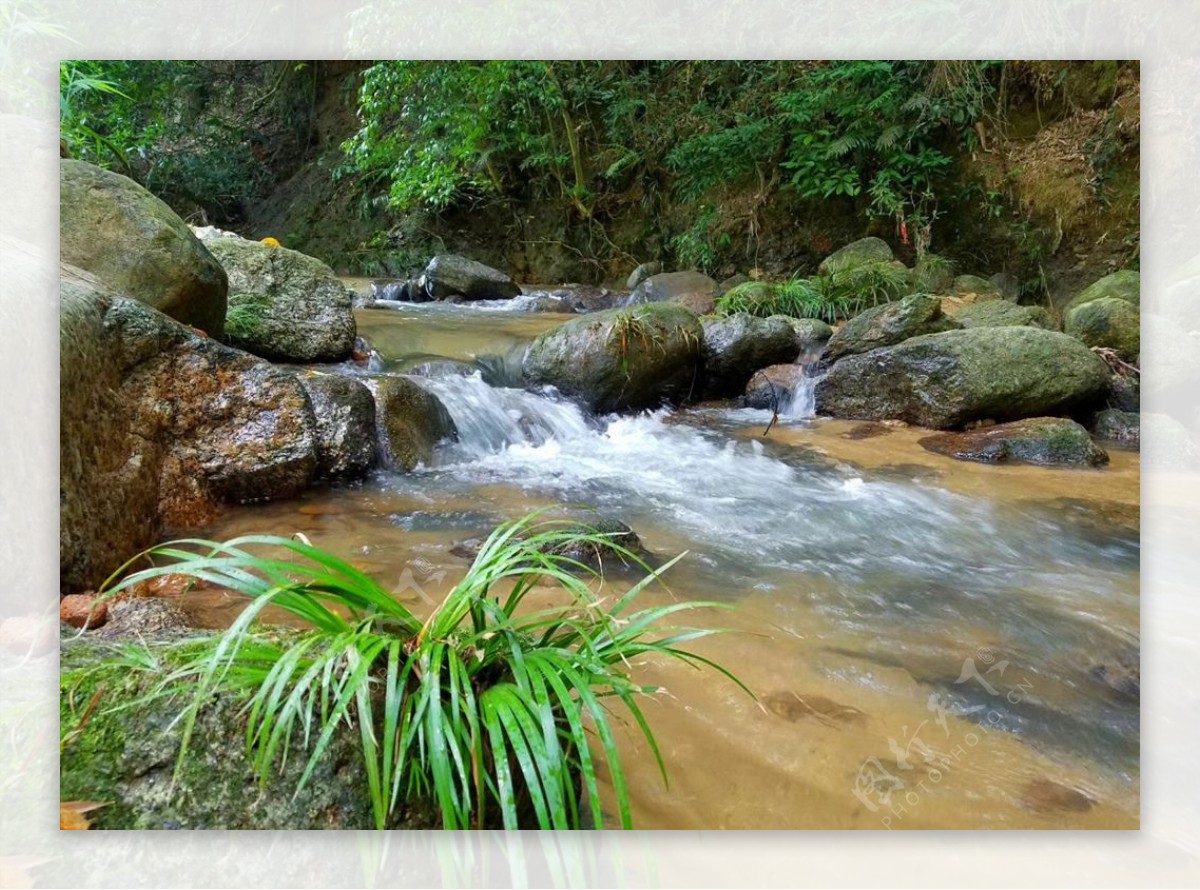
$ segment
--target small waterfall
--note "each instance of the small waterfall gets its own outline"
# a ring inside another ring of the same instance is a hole
[[[498,453],[513,445],[542,445],[552,439],[567,441],[595,434],[596,425],[575,404],[514,388],[494,387],[485,382],[479,372],[470,375],[421,378],[415,381],[439,397],[456,424],[460,441],[448,452],[453,457],[475,459]]]
[[[806,419],[815,417],[816,411],[815,393],[816,385],[824,377],[824,370],[821,365],[821,360],[824,344],[809,346],[796,361],[801,373],[781,410],[781,416],[792,419]]]

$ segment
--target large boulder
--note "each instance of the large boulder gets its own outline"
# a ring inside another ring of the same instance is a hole
[[[524,375],[530,383],[551,385],[597,412],[652,408],[667,402],[685,400],[698,392],[703,330],[695,313],[674,303],[653,303],[599,312],[573,320],[542,334],[529,348],[523,362]]]
[[[225,270],[170,207],[131,179],[77,160],[60,160],[60,260],[88,272],[112,290],[143,303],[219,339],[223,333],[228,285]]]
[[[964,328],[985,327],[1030,326],[1053,330],[1057,327],[1050,313],[1044,307],[1019,305],[1002,299],[992,299],[982,302],[977,302],[964,306],[956,311],[952,317]]]
[[[711,314],[714,309],[716,296],[720,288],[719,284],[708,276],[696,271],[677,272],[657,274],[642,281],[632,292],[628,300],[629,304],[668,302],[676,303],[687,307],[699,315]]]
[[[102,801],[105,805],[88,815],[95,829],[374,829],[368,778],[362,766],[357,729],[347,724],[336,732],[303,790],[296,790],[310,753],[301,727],[290,741],[294,750],[261,783],[246,750],[247,696],[230,693],[217,694],[201,709],[186,753],[180,761],[181,728],[177,718],[188,699],[157,694],[157,686],[196,649],[191,643],[154,647],[159,669],[133,670],[118,643],[63,633],[60,684],[60,719],[64,742],[60,756],[60,790],[63,800]],[[412,803],[398,806],[390,828],[437,828],[442,824],[436,807]]]
[[[821,274],[829,274],[846,271],[865,264],[892,262],[894,258],[891,248],[883,240],[876,237],[867,237],[850,243],[829,255],[820,264],[817,271]]]
[[[1052,417],[1038,417],[961,432],[951,432],[923,438],[918,442],[927,450],[959,459],[985,463],[1024,463],[1048,466],[1098,466],[1108,463],[1108,455],[1093,442],[1086,429],[1072,420]]]
[[[227,340],[233,345],[273,361],[294,362],[333,362],[350,357],[356,335],[356,326],[353,314],[353,295],[328,266],[314,258],[293,250],[235,237],[211,237],[204,243],[227,271],[229,282],[229,305],[225,329]]]
[[[375,463],[377,455],[376,430],[376,407],[373,395],[367,386],[353,377],[309,372],[298,376],[308,393],[316,418],[318,441],[318,473],[320,477],[336,481],[351,480],[363,477]]]
[[[1113,297],[1102,297],[1078,305],[1068,311],[1065,321],[1065,331],[1091,347],[1104,347],[1114,349],[1125,362],[1136,362],[1140,353],[1140,310],[1136,305],[1126,300]]]
[[[897,344],[916,336],[960,328],[958,322],[943,314],[940,299],[927,294],[915,294],[895,302],[883,304],[867,310],[851,319],[831,337],[826,348],[826,356],[832,362],[847,356],[862,353],[881,347]]]
[[[380,456],[384,464],[390,468],[409,471],[422,464],[429,465],[439,445],[457,439],[457,429],[446,408],[437,397],[408,378],[395,376],[365,377],[366,383],[373,395],[376,407],[376,422]]]
[[[261,360],[206,338],[139,302],[116,295],[87,273],[64,265],[60,276],[60,581],[64,592],[95,587],[125,560],[169,531],[196,527],[210,520],[221,503],[262,500],[297,495],[309,482],[317,466],[316,423],[308,397],[295,377]]]
[[[794,361],[799,353],[799,345],[796,332],[785,318],[778,316],[764,319],[742,313],[720,319],[706,320],[703,324],[704,391],[707,396],[717,398],[741,393],[754,372],[765,367]]]
[[[469,301],[507,299],[520,295],[522,290],[507,274],[478,262],[453,254],[444,254],[433,257],[417,282],[417,287],[431,298],[437,300],[456,298]]]
[[[1104,277],[1095,282],[1077,294],[1066,306],[1066,311],[1069,315],[1071,310],[1094,300],[1105,298],[1113,298],[1126,301],[1136,307],[1140,307],[1140,273],[1132,270],[1122,270]]]
[[[1104,361],[1074,338],[1061,333],[1023,326],[967,329],[919,336],[898,345],[840,359],[816,386],[817,409],[821,413],[852,419],[877,420],[893,418],[932,428],[954,428],[976,419],[1010,420],[1042,415],[1068,415],[1089,411],[1106,394],[1111,375]]]

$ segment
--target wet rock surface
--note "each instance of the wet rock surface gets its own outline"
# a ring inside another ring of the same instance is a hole
[[[897,345],[838,360],[816,387],[817,412],[847,419],[878,420],[893,418],[936,429],[958,428],[973,420],[988,419],[1003,421],[1041,415],[1084,415],[1105,396],[1112,376],[1105,362],[1077,340],[1064,334],[1022,326],[953,331],[916,337]]]
[[[1109,461],[1108,455],[1093,442],[1086,429],[1073,421],[1061,418],[1032,418],[1009,423],[984,427],[960,433],[946,433],[921,439],[918,443],[927,450],[957,459],[986,463],[1021,463],[1051,466],[1101,466]]]
[[[943,314],[940,301],[936,297],[926,294],[916,294],[898,301],[881,305],[864,311],[848,321],[843,327],[832,335],[826,347],[825,358],[833,362],[850,355],[864,353],[877,348],[894,345],[917,336],[951,330],[962,327],[957,321]]]
[[[565,395],[579,400],[596,413],[656,407],[667,402],[685,400],[698,392],[703,330],[694,312],[670,302],[639,305],[592,314],[570,321],[539,336],[530,347],[523,361],[524,376],[531,384],[551,384]]]
[[[64,160],[60,162],[60,261],[90,273],[106,287],[145,304],[177,320],[218,338],[222,337],[227,305],[228,282],[224,269],[173,210],[133,180],[80,161]]]
[[[762,368],[794,361],[799,353],[799,346],[795,329],[784,317],[760,318],[740,313],[729,317],[703,321],[703,336],[704,392],[707,397],[724,397],[742,393],[754,372]]]
[[[317,467],[316,421],[306,392],[292,374],[201,335],[140,303],[114,294],[84,272],[64,266],[61,275],[60,346],[61,350],[60,581],[65,592],[97,587],[117,565],[170,530],[197,527],[213,517],[218,505],[292,496],[307,487]]]

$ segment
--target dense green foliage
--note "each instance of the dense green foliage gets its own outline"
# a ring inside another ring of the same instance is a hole
[[[622,703],[664,765],[636,698],[656,690],[635,682],[631,662],[644,654],[675,658],[697,666],[711,662],[678,646],[714,632],[663,625],[663,618],[711,604],[686,602],[634,611],[634,599],[660,575],[602,534],[582,531],[577,523],[535,522],[537,514],[500,527],[488,538],[468,572],[424,621],[418,618],[373,579],[351,565],[301,540],[251,535],[224,543],[193,540],[164,544],[146,554],[172,562],[133,574],[112,588],[114,592],[164,574],[183,573],[238,592],[251,600],[234,624],[164,681],[160,694],[188,693],[191,701],[182,714],[182,762],[199,713],[216,693],[242,690],[249,694],[247,742],[255,767],[265,779],[301,742],[308,765],[298,783],[303,787],[341,724],[357,730],[377,827],[384,828],[399,802],[412,798],[436,801],[447,829],[483,827],[498,815],[505,827],[578,828],[585,813],[602,828],[598,772],[606,768],[623,828],[631,825],[630,803],[610,719],[610,701]],[[568,544],[606,550],[649,573],[627,592],[605,602],[589,584],[600,573],[563,554]],[[284,642],[257,624],[267,606],[283,609],[313,628]],[[561,588],[565,603],[542,609],[521,608],[526,597],[539,584]],[[589,809],[581,809],[581,787]]]
[[[243,218],[247,202],[263,196],[278,179],[277,166],[282,159],[301,150],[308,137],[312,96],[310,71],[304,63],[187,61],[65,61],[60,63],[60,126],[62,138],[75,157],[116,170],[135,179],[179,209],[187,207],[203,222],[225,222]]]
[[[941,144],[974,139],[973,124],[982,117],[992,90],[988,63],[894,62],[548,62],[501,61],[477,62],[378,62],[365,72],[360,104],[363,127],[345,148],[360,173],[387,183],[390,200],[397,209],[437,208],[482,197],[519,198],[527,188],[560,195],[581,217],[590,218],[627,199],[652,200],[660,189],[695,207],[696,224],[675,242],[681,253],[704,266],[720,192],[756,183],[765,193],[781,188],[802,198],[867,197],[866,214],[888,218],[925,241],[937,215],[938,189],[950,161]]]
[[[899,298],[911,291],[908,270],[889,263],[867,263],[848,269],[839,270],[806,278],[795,278],[779,284],[752,282],[739,285],[720,297],[716,305],[717,314],[724,315],[746,313],[764,318],[779,315],[800,318],[817,318],[832,323],[840,319],[852,317],[865,309]]]
[[[885,238],[909,265],[932,249],[954,257],[968,271],[1013,271],[1030,299],[1042,299],[1050,277],[1067,270],[1060,247],[1064,236],[1094,246],[1108,232],[1099,267],[1136,263],[1138,68],[1133,62],[573,60],[313,62],[293,61],[65,62],[61,74],[63,136],[77,156],[136,177],[188,219],[270,234],[343,270],[392,275],[414,275],[434,251],[457,250],[537,280],[616,282],[641,260],[657,259],[674,268],[698,267],[719,277],[757,267],[774,278],[804,273],[834,248],[869,233]]]

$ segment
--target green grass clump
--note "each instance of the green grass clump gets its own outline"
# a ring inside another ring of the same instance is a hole
[[[382,830],[399,802],[410,797],[435,801],[446,829],[480,828],[498,818],[505,827],[578,828],[583,824],[579,791],[585,791],[593,824],[602,826],[598,774],[606,767],[624,829],[632,825],[628,791],[611,724],[610,705],[620,703],[643,733],[666,779],[665,765],[637,699],[656,690],[633,680],[631,662],[648,654],[726,670],[679,646],[716,632],[662,623],[676,613],[715,605],[691,601],[637,610],[636,597],[680,556],[656,572],[607,536],[581,531],[577,523],[535,522],[536,513],[494,530],[463,578],[425,620],[419,619],[367,574],[304,541],[264,535],[246,536],[223,543],[189,539],[162,545],[145,554],[171,563],[135,573],[109,589],[111,593],[166,573],[186,574],[243,594],[250,602],[236,621],[163,681],[158,694],[186,693],[188,703],[180,715],[181,764],[201,710],[220,692],[248,694],[246,739],[251,760],[263,781],[291,755],[308,758],[296,790],[302,789],[342,724],[357,731],[376,825]],[[569,542],[600,545],[648,573],[624,595],[603,600],[588,582],[602,581],[597,571],[558,553]],[[309,623],[312,630],[284,639],[258,628],[257,619],[266,606],[279,607]],[[569,594],[568,606],[523,611],[518,608],[533,587],[550,584]]]
[[[264,325],[263,317],[270,308],[270,302],[267,298],[257,295],[247,295],[230,304],[227,310],[224,329],[227,337],[237,340],[252,340],[262,331]]]
[[[717,315],[729,315],[743,312],[762,317],[782,315],[798,318],[819,318],[831,323],[857,314],[866,309],[904,296],[909,284],[908,269],[888,263],[868,263],[851,268],[775,284],[750,282],[737,286],[719,298],[716,305]]]

